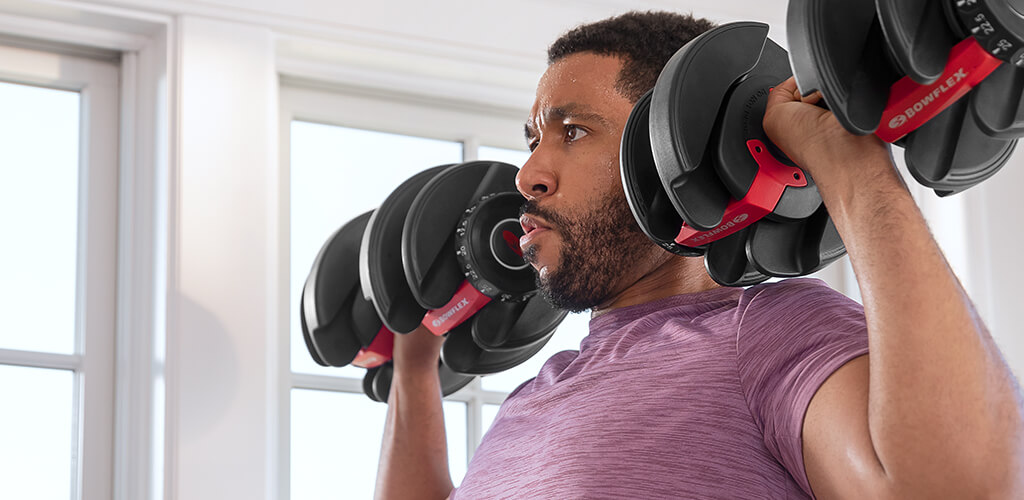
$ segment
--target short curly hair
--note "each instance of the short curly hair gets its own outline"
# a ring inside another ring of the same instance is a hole
[[[618,78],[616,89],[632,102],[636,102],[646,91],[653,88],[662,69],[676,51],[695,37],[715,27],[714,23],[706,19],[671,12],[657,11],[640,12],[634,11],[596,22],[579,26],[565,33],[549,46],[547,54],[549,65],[573,54],[587,52],[620,57],[625,62]]]

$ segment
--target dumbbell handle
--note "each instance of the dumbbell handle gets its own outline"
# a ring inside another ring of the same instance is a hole
[[[385,326],[382,326],[374,338],[370,345],[360,350],[351,364],[360,367],[367,369],[377,367],[392,359],[395,333],[390,330]]]

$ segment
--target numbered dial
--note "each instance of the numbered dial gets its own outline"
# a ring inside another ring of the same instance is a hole
[[[456,232],[456,254],[461,268],[467,280],[483,294],[505,301],[516,301],[526,299],[535,292],[535,281],[533,272],[523,258],[518,239],[524,234],[518,221],[519,209],[524,201],[519,193],[498,193],[484,196],[474,205],[468,208],[459,222]]]
[[[1024,0],[947,0],[953,3],[954,9],[962,28],[973,37],[990,53],[1001,60],[1008,62],[1018,67],[1024,67]]]

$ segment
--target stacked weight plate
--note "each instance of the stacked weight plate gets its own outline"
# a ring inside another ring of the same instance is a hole
[[[301,307],[303,330],[309,353],[318,363],[335,366],[353,364],[369,368],[363,384],[366,394],[376,401],[386,401],[393,372],[390,342],[395,334],[405,334],[422,327],[445,337],[439,362],[442,391],[447,395],[466,385],[476,376],[502,372],[530,358],[543,347],[567,313],[554,309],[536,294],[533,273],[523,259],[517,243],[522,232],[518,219],[522,199],[513,186],[517,168],[503,163],[479,161],[431,168],[414,175],[395,189],[374,212],[361,215],[341,228],[322,248],[304,288]]]
[[[1024,68],[1024,4],[1018,0],[790,0],[787,25],[793,68],[802,93],[821,92],[829,108],[849,132],[875,135],[906,148],[904,155],[909,170],[916,180],[943,196],[963,191],[994,175],[1006,163],[1018,139],[1024,135]]]
[[[843,255],[846,251],[810,177],[792,163],[768,141],[761,124],[770,88],[791,75],[786,51],[767,38],[768,25],[746,22],[723,25],[698,37],[677,52],[663,70],[654,89],[639,100],[626,124],[620,154],[623,183],[633,215],[647,236],[671,252],[686,256],[703,255],[709,275],[722,285],[747,286],[775,276],[798,276],[812,273]]]

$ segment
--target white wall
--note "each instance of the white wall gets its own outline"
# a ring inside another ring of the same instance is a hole
[[[277,74],[339,88],[376,87],[390,91],[417,90],[426,97],[462,100],[525,113],[544,63],[544,47],[561,32],[581,22],[632,9],[659,8],[687,10],[719,20],[752,18],[783,27],[784,0],[655,1],[589,0],[494,2],[467,1],[397,2],[234,0],[0,0],[0,11],[69,23],[100,39],[105,32],[119,33],[111,46],[131,46],[151,36],[167,36],[166,134],[169,183],[164,188],[166,206],[155,206],[157,241],[162,241],[168,282],[161,296],[166,315],[155,314],[167,334],[166,450],[162,450],[167,499],[197,500],[278,498],[280,475],[288,473],[277,460],[277,414],[282,353],[282,296],[287,284],[278,274],[282,243],[278,233]],[[972,295],[1015,369],[1024,375],[1024,342],[1015,314],[1024,301],[1015,284],[1024,281],[1024,270],[1017,261],[1024,238],[1015,225],[1024,210],[1024,201],[1015,190],[1024,183],[1024,156],[1019,155],[995,178],[966,194]],[[147,19],[170,30],[156,35],[124,19]]]
[[[178,323],[168,336],[175,381],[170,395],[177,399],[167,423],[175,438],[172,468],[176,499],[269,498],[276,472],[276,402],[281,395],[272,390],[278,349],[275,313],[276,220],[277,146],[277,79],[274,66],[272,33],[266,28],[188,16],[179,21],[180,161],[177,171],[176,226],[175,230],[177,279],[172,312]]]
[[[989,180],[965,193],[967,208],[967,245],[970,257],[970,272],[973,286],[969,291],[981,314],[1019,380],[1024,380],[1024,330],[1020,314],[1024,309],[1024,292],[1021,287],[1024,281],[1024,198],[1019,191],[1024,184],[1024,149],[1019,144],[1015,153],[1008,164]]]

